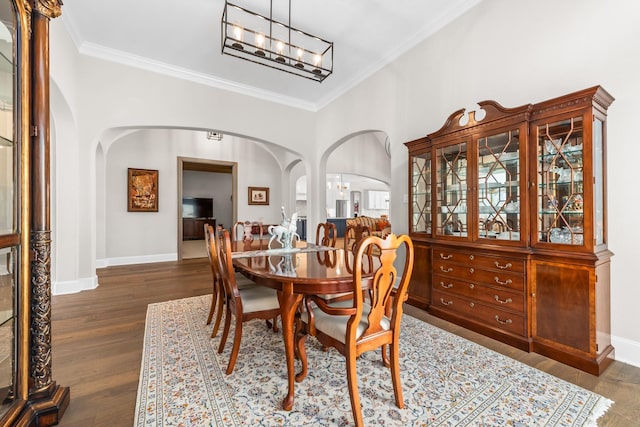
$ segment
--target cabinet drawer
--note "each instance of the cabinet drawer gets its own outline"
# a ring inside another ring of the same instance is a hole
[[[469,298],[476,301],[480,301],[512,311],[522,313],[525,311],[525,305],[524,294],[505,289],[490,287],[484,285],[467,282],[443,276],[435,275],[433,283],[434,289],[446,292],[452,294]]]
[[[505,258],[481,255],[473,253],[450,250],[445,250],[441,248],[436,248],[433,252],[434,262],[440,261],[453,262],[477,268],[501,270],[506,272],[523,273],[526,271],[525,260],[519,259]]]
[[[452,263],[442,261],[434,260],[433,270],[434,274],[458,279],[471,282],[475,284],[480,283],[512,289],[524,291],[524,276],[518,274],[501,271],[495,271],[480,269],[476,267],[464,266]]]
[[[458,314],[462,316],[472,318],[485,325],[523,336],[525,335],[525,320],[524,316],[516,314],[477,302],[469,300],[443,292],[438,291],[434,289],[432,305]]]

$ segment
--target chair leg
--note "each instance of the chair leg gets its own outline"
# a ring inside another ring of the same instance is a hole
[[[241,316],[236,316],[236,320],[234,340],[231,354],[226,372],[227,376],[233,372],[239,351],[241,341],[242,333],[242,324],[243,322]]]
[[[213,329],[212,330],[211,338],[213,338],[217,335],[221,321],[224,308],[224,296],[222,290],[219,290],[218,294],[217,303],[217,311],[216,318]]]
[[[400,377],[399,347],[399,343],[398,340],[394,340],[390,347],[391,355],[390,359],[392,380],[394,390],[394,394],[397,406],[402,409],[404,406],[402,389]]]
[[[387,353],[388,345],[387,346],[386,344],[381,346],[382,360],[384,366],[388,368],[390,367],[390,359]]]
[[[215,294],[212,294],[212,298],[211,305],[207,319],[206,324],[207,325],[211,324],[212,318],[213,318],[213,314],[215,310],[215,306],[217,299]]]
[[[216,306],[218,293],[217,290],[217,286],[215,280],[214,280],[213,284],[211,304],[206,324],[208,325],[211,323]]]
[[[231,316],[231,311],[228,304],[228,300],[227,303],[226,301],[227,309],[225,315],[225,322],[223,332],[219,346],[218,351],[219,355],[224,349],[230,328]]]
[[[347,378],[351,404],[355,425],[358,427],[363,427],[363,422],[358,387],[358,382],[356,368],[356,357],[347,350],[346,358],[347,366]]]
[[[277,316],[276,318],[270,319],[265,320],[267,328],[268,329],[273,329],[274,332],[278,332],[277,321]]]

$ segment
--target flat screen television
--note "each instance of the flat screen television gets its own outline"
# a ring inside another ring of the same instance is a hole
[[[182,218],[213,218],[213,198],[184,197],[182,205]]]

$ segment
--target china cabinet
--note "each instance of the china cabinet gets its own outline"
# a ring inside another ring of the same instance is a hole
[[[604,89],[598,86],[535,104],[528,104],[515,108],[505,108],[493,101],[480,102],[478,111],[459,110],[450,115],[441,129],[422,138],[405,143],[409,151],[409,215],[410,233],[416,248],[416,267],[411,282],[409,302],[433,314],[527,351],[534,351],[597,375],[614,359],[610,340],[609,267],[611,255],[606,243],[606,112],[613,99]]]
[[[0,160],[2,164],[0,171],[0,426],[47,426],[57,424],[68,404],[69,390],[56,384],[51,378],[50,245],[49,204],[49,128],[48,21],[60,13],[60,2],[53,0],[26,1],[22,0],[0,0]]]

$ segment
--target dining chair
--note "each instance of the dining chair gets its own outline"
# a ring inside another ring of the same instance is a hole
[[[326,222],[324,223],[320,223],[317,225],[315,242],[317,246],[318,245],[333,247],[337,246],[336,245],[337,239],[337,229],[335,224],[330,222]]]
[[[315,336],[322,345],[336,348],[346,359],[347,380],[353,416],[356,426],[363,426],[356,368],[356,360],[360,354],[378,348],[382,349],[383,366],[387,366],[385,358],[385,347],[390,346],[390,358],[389,362],[396,405],[400,408],[404,407],[400,377],[399,345],[401,320],[403,312],[403,304],[412,272],[414,255],[413,244],[409,236],[390,234],[384,239],[376,236],[365,237],[357,246],[353,275],[353,291],[354,297],[350,300],[327,304],[320,298],[312,298],[317,307],[312,310],[299,313],[296,324],[296,351],[302,363],[302,370],[296,377],[297,382],[305,378],[308,368],[305,345],[307,335]],[[370,247],[376,247],[379,254],[379,263],[371,276],[363,272],[363,258],[366,258]],[[394,264],[398,251],[403,246],[405,251],[405,258],[401,270],[397,270]],[[363,292],[369,292],[371,299],[363,299]]]
[[[280,313],[279,303],[276,290],[259,285],[247,288],[238,288],[236,280],[236,276],[232,262],[232,256],[230,236],[228,230],[222,230],[218,235],[218,265],[225,291],[225,301],[226,307],[224,328],[219,347],[217,352],[221,354],[224,349],[229,332],[232,317],[235,317],[235,333],[233,341],[233,346],[226,372],[227,376],[232,373],[236,362],[241,341],[243,323],[255,319],[266,319],[268,328],[273,327],[274,333],[278,330],[276,320]],[[273,320],[273,326],[270,325],[269,320]]]
[[[219,271],[219,267],[217,259],[217,253],[216,234],[213,227],[208,224],[204,224],[204,231],[206,250],[212,274],[212,299],[206,325],[210,325],[215,312],[216,316],[211,335],[212,338],[217,336],[222,316],[225,298],[225,292],[221,276]],[[244,276],[240,273],[236,272],[235,274],[237,287],[241,289],[256,286],[255,282]],[[218,232],[223,227],[217,227]]]
[[[362,240],[365,237],[372,235],[370,228],[368,226],[360,224],[356,224],[354,225],[347,225],[344,236],[344,249],[347,250],[355,251],[356,244]]]
[[[264,228],[261,222],[257,221],[238,221],[232,226],[231,239],[234,241],[239,240],[246,241],[250,241],[254,240],[254,234],[256,234],[260,240],[263,238],[264,232]]]

